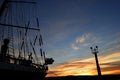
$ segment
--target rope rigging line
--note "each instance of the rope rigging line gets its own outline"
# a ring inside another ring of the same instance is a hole
[[[7,27],[8,29],[8,38],[10,41],[10,45],[9,46],[10,48],[8,50],[9,54],[8,52],[9,55],[13,55],[13,57],[15,57],[14,46],[14,39],[13,35],[14,37],[13,32],[13,28]],[[7,14],[9,14],[7,23],[12,24],[13,22],[13,11],[12,4],[7,4],[11,7],[7,8],[9,9],[9,13]]]
[[[30,39],[30,44],[33,50],[33,52],[35,56],[35,57],[38,65],[38,58],[34,47]]]

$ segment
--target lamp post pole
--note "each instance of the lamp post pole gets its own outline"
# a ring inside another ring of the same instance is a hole
[[[94,54],[96,62],[97,70],[99,79],[101,79],[101,72],[98,59],[97,55],[98,51],[98,46],[94,47],[96,48],[90,47],[92,53]]]

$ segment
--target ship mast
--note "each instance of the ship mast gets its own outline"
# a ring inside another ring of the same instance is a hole
[[[27,43],[24,42],[27,42],[27,34],[28,30],[32,30],[39,31],[41,30],[39,28],[29,27],[30,21],[29,21],[27,26],[23,26],[14,24],[12,20],[12,11],[9,13],[11,14],[7,16],[11,16],[9,17],[8,18],[9,23],[6,23],[6,21],[2,22],[0,22],[0,26],[2,30],[2,28],[5,29],[4,28],[8,30],[8,38],[9,38],[11,43],[10,43],[8,51],[8,56],[10,52],[14,54],[12,56],[14,57],[15,56],[14,51],[14,42],[13,33],[14,35],[13,29],[14,27],[14,31],[16,27],[16,31],[18,29],[23,29],[22,32],[24,31],[25,34],[21,34],[21,33],[20,31],[19,37],[22,37],[20,38],[22,41],[21,43],[20,41],[21,47],[18,47],[22,49],[19,49],[19,57],[21,57],[21,55],[20,55],[23,48],[24,48],[24,58],[25,58],[25,47],[28,46]],[[1,18],[5,12],[5,10],[10,8],[10,10],[12,10],[12,7],[8,6],[8,4],[13,3],[20,3],[29,4],[27,3],[32,4],[36,4],[36,2],[32,2],[28,1],[30,2],[26,1],[16,1],[4,0],[0,8],[0,20]],[[4,35],[5,34],[7,34],[3,32],[5,31],[2,31]],[[26,49],[28,50],[30,49],[27,49],[28,47]],[[35,54],[36,56],[36,53]]]
[[[11,48],[8,50],[8,54],[9,56],[9,52],[12,50],[11,54],[12,53],[13,53],[12,57],[9,58],[13,60],[13,64],[16,64],[16,61],[20,62],[18,64],[26,65],[30,65],[26,62],[32,59],[33,62],[32,56],[31,58],[32,54],[34,54],[34,59],[36,59],[37,64],[41,65],[42,62],[42,66],[48,66],[46,65],[51,64],[55,61],[51,58],[46,58],[45,53],[42,49],[41,45],[42,46],[43,45],[42,36],[40,32],[40,30],[38,18],[34,18],[37,20],[34,22],[33,22],[28,19],[34,19],[32,18],[31,17],[36,17],[34,16],[30,16],[28,11],[30,10],[27,8],[29,7],[26,7],[22,9],[21,8],[21,4],[19,8],[19,9],[16,10],[17,7],[14,5],[11,4],[13,3],[24,3],[24,5],[24,6],[28,6],[26,5],[25,5],[26,3],[35,4],[36,4],[36,2],[20,1],[14,1],[4,0],[4,1],[0,9],[0,19],[4,18],[3,19],[6,21],[0,21],[0,27],[3,27],[0,29],[4,28],[2,29],[7,29],[8,31],[6,31],[5,36],[10,39],[11,43],[10,44]],[[19,56],[17,59],[14,54],[18,52],[14,51],[14,47],[15,49],[16,47],[17,46],[19,52]],[[40,53],[41,55],[42,60],[37,60],[41,57],[36,56]],[[4,15],[5,11],[5,9],[8,9],[9,10],[9,14],[6,10],[6,14],[8,15]],[[26,9],[28,9],[26,12],[27,13],[20,13]],[[23,16],[28,13],[27,17],[23,17]],[[37,25],[33,25],[31,24],[35,23],[36,21]],[[17,19],[18,18],[21,19],[17,22],[18,21],[14,19]],[[19,40],[15,42],[14,40],[16,39],[18,38],[18,39]],[[17,11],[21,10],[21,11],[19,14]],[[25,58],[28,56],[29,56],[28,60]],[[37,32],[32,32],[30,33],[30,31],[36,31]],[[33,13],[34,14],[33,8],[32,10],[31,10]],[[36,63],[34,62],[35,64],[33,64],[37,66]],[[22,17],[18,17],[21,15],[22,15]],[[17,15],[13,15],[16,13]],[[28,23],[26,26],[26,22]],[[6,33],[8,32],[8,36]],[[17,42],[19,43],[17,44],[15,43]],[[17,24],[18,22],[19,24],[19,25]],[[15,38],[13,37],[14,35],[15,37]],[[17,16],[17,18],[16,17],[14,16]],[[8,4],[9,2],[10,4]],[[12,12],[13,10],[13,14]],[[29,15],[30,17],[28,17]],[[27,30],[31,30],[29,31]],[[19,39],[18,37],[19,37],[20,37]],[[38,47],[39,45],[39,49]],[[27,56],[26,55],[27,52]],[[12,7],[9,7],[10,6]],[[15,11],[17,12],[14,12]],[[23,20],[24,19],[26,20]],[[30,27],[31,26],[33,27]],[[33,38],[30,38],[31,37]]]
[[[4,0],[4,1],[0,8],[0,17],[1,17],[5,9],[8,2],[8,0]]]
[[[1,17],[9,1],[10,4],[10,2],[15,3],[27,3],[36,4],[36,2],[32,2],[20,1],[12,1],[4,0],[4,1],[1,7],[0,8],[0,17]],[[7,26],[11,27],[20,28],[32,30],[38,30],[39,31],[41,29],[33,28],[29,28],[24,26],[20,26],[11,24],[8,24],[0,23],[0,25],[7,27]]]

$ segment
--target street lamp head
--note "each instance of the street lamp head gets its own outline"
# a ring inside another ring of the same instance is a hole
[[[95,47],[98,49],[98,46]]]
[[[91,50],[94,48],[90,47]]]
[[[93,47],[95,48],[91,47],[90,48],[92,53],[94,54],[98,53],[98,46]]]

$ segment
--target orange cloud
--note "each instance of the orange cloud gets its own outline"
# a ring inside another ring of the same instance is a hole
[[[51,68],[46,77],[62,76],[66,76],[73,75],[73,76],[78,75],[97,75],[96,65],[94,57],[85,59],[81,60],[72,60],[68,62],[61,64],[58,65],[53,67],[54,68]],[[109,74],[120,74],[120,52],[116,52],[118,53],[107,54],[109,55],[101,56],[99,57],[99,61],[101,69],[102,75]]]

